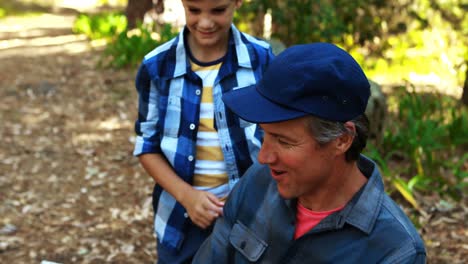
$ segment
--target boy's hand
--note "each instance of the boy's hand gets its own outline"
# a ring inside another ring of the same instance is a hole
[[[223,211],[223,207],[224,203],[219,200],[214,194],[207,192],[193,189],[185,195],[181,203],[187,211],[188,214],[193,223],[202,228],[205,229],[211,225],[217,217],[221,216]]]

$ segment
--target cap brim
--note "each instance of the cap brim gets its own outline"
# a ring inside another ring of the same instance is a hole
[[[222,99],[227,107],[228,107],[237,115],[241,118],[249,122],[258,123],[267,123],[278,122],[298,118],[307,115],[307,113],[286,107],[275,103],[262,96],[258,91],[255,85],[238,89],[228,92],[223,95]]]

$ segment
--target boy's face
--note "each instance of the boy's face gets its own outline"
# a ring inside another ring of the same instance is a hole
[[[227,43],[230,28],[235,10],[241,6],[242,0],[182,0],[185,11],[186,23],[190,32],[189,36],[190,42],[198,47],[191,47],[200,49],[209,48],[213,48],[223,46]]]

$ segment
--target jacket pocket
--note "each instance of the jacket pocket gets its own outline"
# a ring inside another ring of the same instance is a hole
[[[165,119],[164,124],[164,136],[173,137],[178,137],[179,135],[182,111],[181,98],[177,96],[169,96],[167,100],[167,106]]]
[[[229,236],[229,240],[232,246],[246,258],[250,261],[254,262],[258,261],[264,252],[268,244],[260,238],[252,231],[240,222],[238,220],[233,227]]]

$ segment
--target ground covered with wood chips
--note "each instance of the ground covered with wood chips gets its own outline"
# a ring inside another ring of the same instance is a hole
[[[65,263],[153,263],[157,258],[152,226],[151,193],[153,182],[143,171],[132,154],[134,136],[133,131],[133,121],[136,115],[136,94],[133,84],[136,69],[115,70],[96,67],[102,51],[91,48],[88,41],[82,36],[73,35],[70,28],[74,17],[70,15],[48,15],[3,19],[0,24],[0,252],[0,263],[39,263],[43,260]],[[418,213],[411,210],[403,203],[407,212],[420,222],[420,231],[425,241],[428,253],[428,263],[466,263],[468,259],[468,234],[466,223],[468,209],[465,197],[461,202],[443,200],[437,196],[418,197],[423,209]]]

